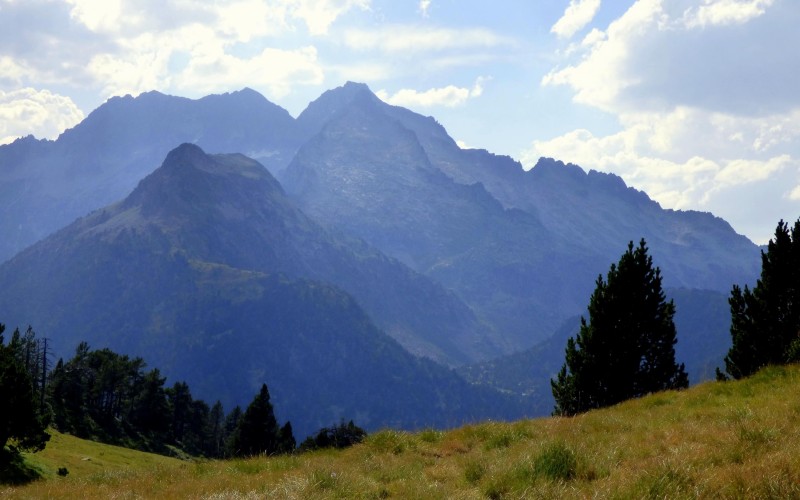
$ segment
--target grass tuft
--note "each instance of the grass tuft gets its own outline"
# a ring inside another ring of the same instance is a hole
[[[464,475],[467,482],[473,485],[477,483],[482,479],[486,472],[486,467],[482,462],[476,461],[472,461],[467,463],[464,469]]]
[[[569,481],[576,476],[578,464],[575,454],[571,448],[560,442],[549,445],[538,455],[534,461],[533,469],[536,475],[544,477],[553,480]]]

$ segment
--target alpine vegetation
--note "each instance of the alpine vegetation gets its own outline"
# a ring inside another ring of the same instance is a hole
[[[666,302],[659,267],[654,268],[643,238],[636,249],[631,241],[618,264],[612,264],[605,281],[599,276],[588,307],[589,319],[581,318],[581,326],[577,338],[569,338],[566,348],[566,360],[556,379],[550,382],[556,403],[554,413],[558,415],[571,416],[591,409],[609,406],[625,400],[668,389],[684,388],[688,386],[688,377],[683,364],[678,365],[675,361],[676,328],[673,322],[675,307],[672,301]]]

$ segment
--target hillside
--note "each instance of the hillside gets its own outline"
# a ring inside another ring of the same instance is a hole
[[[424,343],[443,351],[468,353],[481,345],[468,337],[475,324],[466,308],[444,289],[362,243],[328,232],[300,213],[284,195],[280,186],[262,165],[241,155],[207,155],[197,146],[186,144],[170,152],[160,168],[143,180],[127,199],[92,213],[0,265],[0,317],[10,325],[31,324],[51,338],[52,352],[65,357],[81,342],[146,359],[172,381],[187,381],[197,397],[211,402],[220,399],[227,410],[246,404],[265,382],[270,388],[280,420],[291,420],[296,434],[301,437],[342,418],[355,420],[370,431],[384,426],[412,429],[428,426],[450,427],[479,418],[508,418],[527,414],[523,407],[493,390],[473,387],[444,366],[413,356],[391,334],[411,348]]]
[[[493,327],[492,344],[506,346],[505,355],[526,349],[547,338],[569,317],[583,313],[597,275],[618,259],[628,242],[646,238],[656,266],[662,268],[665,286],[729,292],[732,283],[751,283],[757,274],[758,248],[722,220],[706,213],[666,211],[644,193],[626,185],[619,177],[544,158],[529,170],[510,158],[493,155],[485,151],[461,149],[435,120],[383,102],[364,85],[350,83],[326,93],[310,104],[297,120],[313,135],[299,149],[279,178],[287,193],[309,216],[356,236],[454,291],[481,319]]]
[[[137,97],[114,97],[88,115],[81,123],[63,133],[56,141],[38,140],[30,136],[0,147],[0,230],[5,235],[0,244],[0,261],[6,260],[22,249],[88,213],[123,198],[176,146],[185,142],[195,143],[212,153],[244,153],[270,168],[279,169],[287,163],[303,138],[289,113],[249,88],[235,92],[208,96],[197,100],[165,95],[155,91],[143,93]],[[30,204],[24,200],[37,200]]]
[[[511,158],[480,150],[461,149],[436,120],[381,101],[365,84],[350,83],[322,94],[296,118],[250,89],[193,100],[154,92],[111,99],[53,142],[26,137],[0,149],[0,262],[86,214],[122,199],[179,143],[194,143],[210,153],[241,153],[258,161],[274,174],[300,209],[317,222],[360,239],[457,295],[456,314],[463,325],[430,324],[428,334],[442,330],[440,341],[459,331],[467,332],[449,343],[421,341],[414,331],[429,323],[412,309],[382,310],[416,326],[401,325],[392,333],[385,323],[379,325],[411,351],[456,367],[527,349],[548,338],[568,318],[582,313],[596,277],[622,254],[629,241],[645,237],[668,287],[706,289],[727,293],[733,284],[752,284],[759,268],[758,248],[713,214],[666,210],[618,177],[546,158],[526,167]],[[357,299],[371,316],[375,312],[366,301],[377,296],[366,289]]]
[[[140,460],[100,472],[78,467],[78,461],[57,449],[65,442],[58,438],[40,455],[30,459],[44,470],[46,479],[23,487],[0,489],[0,495],[12,498],[49,498],[145,497],[240,498],[271,497],[300,498],[519,498],[791,498],[800,495],[800,403],[792,395],[800,394],[800,366],[767,368],[750,379],[724,383],[710,382],[682,392],[661,393],[571,418],[548,418],[507,424],[485,423],[445,432],[425,431],[413,434],[387,430],[369,436],[365,443],[341,452],[325,451],[306,455],[217,462],[143,464]],[[65,465],[72,472],[65,478],[55,477],[52,470]]]

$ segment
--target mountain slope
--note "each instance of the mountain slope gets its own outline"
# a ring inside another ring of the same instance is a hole
[[[534,215],[518,210],[507,210],[479,184],[463,185],[455,182],[432,164],[414,132],[392,117],[386,106],[365,87],[351,84],[342,89],[340,99],[334,99],[336,93],[328,93],[310,106],[307,112],[328,120],[316,127],[319,131],[298,152],[280,179],[288,193],[306,213],[327,224],[356,235],[450,288],[475,310],[479,317],[494,327],[494,341],[509,353],[549,334],[562,319],[561,311],[577,307],[571,294],[561,292],[579,284],[572,280],[573,273],[554,274],[540,271],[554,265],[568,269],[591,265],[591,258],[578,260],[554,241]],[[310,128],[306,112],[297,119]],[[340,106],[331,111],[333,103]],[[316,111],[322,105],[324,113]]]
[[[526,173],[518,162],[482,151],[460,149],[435,120],[382,102],[364,85],[349,83],[343,87],[325,93],[297,118],[305,131],[316,134],[302,146],[280,178],[288,193],[310,216],[362,238],[455,291],[508,344],[508,353],[529,347],[549,336],[567,317],[581,313],[597,276],[622,254],[628,242],[645,238],[667,286],[728,291],[733,283],[750,283],[758,274],[758,247],[734,232],[727,223],[706,213],[665,211],[643,193],[628,187],[620,178],[545,159]]]
[[[97,212],[58,234],[63,246],[74,245],[88,238],[95,238],[104,243],[130,239],[126,247],[113,250],[126,252],[126,260],[142,259],[155,249],[166,255],[185,254],[187,258],[261,272],[278,273],[333,283],[353,295],[382,328],[412,351],[455,364],[499,352],[484,341],[483,329],[464,305],[444,289],[360,242],[325,231],[295,208],[273,177],[259,164],[240,155],[209,156],[196,146],[186,144],[170,152],[162,167],[149,176],[122,202]],[[19,256],[44,255],[50,246],[30,248]],[[24,296],[33,301],[43,290],[31,291]],[[116,284],[123,289],[132,285],[121,280]],[[81,272],[71,266],[61,273]],[[95,249],[87,246],[80,250],[93,254]],[[76,248],[73,259],[84,258]]]
[[[416,358],[378,329],[360,306],[364,304],[371,316],[430,350],[454,353],[469,351],[470,312],[440,288],[361,243],[353,250],[346,241],[327,233],[293,207],[274,178],[259,164],[241,155],[207,155],[196,146],[185,144],[170,152],[161,167],[141,182],[137,189],[123,201],[85,217],[0,265],[0,316],[6,324],[33,324],[40,334],[52,338],[54,351],[64,355],[84,339],[91,345],[142,356],[173,380],[186,379],[201,398],[220,399],[227,405],[247,403],[263,381],[270,385],[277,407],[304,433],[343,418],[354,418],[369,429],[390,425],[408,428],[429,425],[454,425],[474,415],[504,417],[521,411],[513,402],[484,389],[473,389],[456,374],[432,362]],[[329,282],[351,289],[356,300]]]
[[[149,92],[138,97],[113,98],[55,142],[25,138],[0,149],[0,260],[84,214],[123,198],[177,143],[190,141],[216,151],[244,152],[258,159],[279,176],[293,200],[315,220],[361,239],[457,295],[452,315],[461,318],[454,324],[434,323],[415,310],[386,306],[379,312],[375,290],[357,293],[361,286],[345,286],[387,332],[413,351],[458,365],[528,348],[550,336],[566,318],[581,313],[598,275],[619,258],[629,241],[646,238],[655,262],[662,270],[666,286],[716,290],[727,293],[733,283],[751,283],[758,274],[758,248],[711,214],[664,210],[644,194],[629,187],[617,176],[584,171],[579,167],[543,158],[530,172],[510,158],[478,150],[461,150],[436,120],[380,101],[366,85],[350,83],[321,95],[296,119],[251,90],[191,100]],[[246,241],[255,235],[241,234],[217,238],[221,247],[241,236]],[[317,268],[311,278],[344,283]],[[430,324],[426,339],[441,337],[432,343],[413,335]],[[302,246],[301,258],[313,257],[314,251]],[[445,301],[441,287],[432,294]],[[409,295],[409,289],[396,291],[396,296]],[[240,258],[254,259],[240,248]],[[396,321],[379,321],[394,314]]]
[[[286,110],[275,105],[253,90],[246,90],[194,100],[150,92],[144,93],[135,98],[128,96],[111,98],[75,127],[65,132],[55,141],[40,141],[27,137],[0,148],[0,231],[6,236],[0,243],[0,261],[6,260],[22,249],[86,213],[114,202],[127,195],[176,145],[186,142],[196,143],[213,152],[241,152],[258,159],[270,168],[279,170],[287,164],[302,138],[295,128],[295,121]]]

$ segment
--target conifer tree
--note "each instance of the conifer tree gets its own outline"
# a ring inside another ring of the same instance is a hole
[[[663,390],[688,387],[688,379],[684,365],[675,363],[676,332],[673,320],[675,309],[672,301],[667,302],[662,289],[660,269],[654,268],[643,238],[636,249],[631,241],[618,264],[612,264],[605,281],[599,276],[588,306],[589,321],[581,317],[581,326],[577,338],[570,338],[567,343],[565,364],[551,384],[556,404],[554,413],[560,415],[572,415],[595,408],[609,406],[628,399]]]
[[[2,405],[0,412],[0,459],[6,459],[3,449],[11,439],[15,444],[14,449],[37,451],[43,450],[50,437],[45,431],[47,424],[47,418],[39,411],[38,404],[30,374],[21,359],[21,353],[14,344],[4,345],[2,333],[5,329],[4,325],[0,324],[0,401]]]
[[[761,253],[762,265],[761,276],[752,290],[734,285],[730,296],[732,345],[725,359],[726,376],[717,369],[717,379],[724,379],[728,376],[737,379],[748,376],[764,366],[771,364],[781,364],[800,360],[800,218],[791,228],[782,220],[778,223],[774,238],[770,241],[766,252]]]
[[[261,390],[243,413],[232,440],[232,453],[237,456],[250,456],[264,454],[270,455],[281,452],[283,447],[290,441],[290,436],[281,437],[281,430],[274,415],[273,407],[270,401],[270,396],[266,384],[262,384]],[[291,426],[285,426],[286,431],[291,432]],[[292,435],[291,441],[295,441]]]

